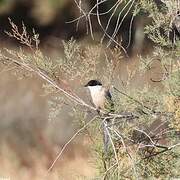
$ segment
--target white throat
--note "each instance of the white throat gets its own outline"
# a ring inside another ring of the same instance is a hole
[[[91,97],[94,104],[97,108],[103,108],[104,104],[105,97],[104,94],[105,94],[104,87],[100,86],[102,85],[98,85],[96,86],[88,86],[88,88],[90,91]]]
[[[91,97],[94,99],[95,98],[101,93],[102,87],[101,85],[98,85],[94,86],[88,86],[88,87],[90,91]]]

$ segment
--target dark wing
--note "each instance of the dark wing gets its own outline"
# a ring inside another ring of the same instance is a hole
[[[106,90],[105,93],[105,97],[110,99],[111,101],[112,97],[112,96],[109,90]]]
[[[114,108],[114,104],[112,100],[112,96],[110,92],[108,91],[110,90],[106,90],[105,93],[106,100],[105,105],[105,109],[109,112],[114,112],[115,111]]]

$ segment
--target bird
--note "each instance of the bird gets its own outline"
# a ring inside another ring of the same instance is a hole
[[[99,114],[100,113],[100,109],[101,110],[107,113],[114,112],[114,104],[112,100],[112,96],[108,88],[104,87],[100,81],[98,80],[91,80],[84,86],[87,87],[89,90],[91,95],[92,101],[96,108]]]
[[[110,123],[110,118],[108,118],[108,114],[114,112],[114,104],[112,100],[112,96],[108,88],[104,87],[100,81],[98,80],[91,80],[84,86],[87,87],[89,90],[91,95],[92,101],[97,110],[97,111],[105,121],[103,121],[103,136],[104,144],[105,154],[107,154],[109,149],[110,141],[109,135],[107,127]],[[105,112],[106,117],[104,117],[101,113],[101,109],[104,113]]]

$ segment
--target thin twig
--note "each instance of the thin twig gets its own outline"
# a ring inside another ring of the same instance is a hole
[[[54,166],[55,164],[58,160],[64,151],[67,147],[77,135],[89,126],[98,116],[96,116],[92,119],[81,128],[71,137],[67,143],[65,143],[61,150],[56,157],[50,167],[49,167],[47,172],[50,172]]]

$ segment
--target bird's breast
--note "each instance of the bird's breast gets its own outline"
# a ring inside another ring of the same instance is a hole
[[[94,104],[96,107],[96,108],[100,108],[103,109],[104,107],[105,99],[105,95],[104,91],[96,91],[98,92],[93,93],[95,92],[91,92],[91,94],[92,100]]]

